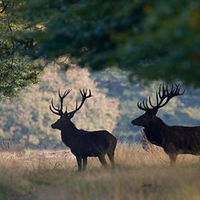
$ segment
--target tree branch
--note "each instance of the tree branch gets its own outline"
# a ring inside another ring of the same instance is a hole
[[[4,1],[2,1],[3,9],[1,12],[4,12],[5,10],[5,14],[7,17],[7,24],[10,32],[12,48],[11,54],[12,56],[11,63],[10,67],[12,68],[14,60],[14,46],[15,48],[13,36],[12,26],[11,28],[9,17],[7,12],[6,9],[8,6],[10,2],[7,2],[7,3]]]

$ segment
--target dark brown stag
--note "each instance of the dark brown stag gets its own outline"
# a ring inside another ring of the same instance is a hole
[[[69,147],[71,151],[75,156],[77,160],[78,168],[79,171],[86,168],[87,162],[87,157],[98,157],[102,165],[106,167],[107,163],[105,157],[106,153],[107,154],[111,163],[114,167],[114,152],[116,147],[117,141],[115,137],[112,134],[105,130],[93,131],[91,132],[77,129],[75,125],[71,121],[75,113],[81,108],[84,103],[86,99],[91,97],[91,89],[87,95],[87,90],[80,90],[80,94],[82,95],[82,100],[79,106],[76,101],[76,107],[74,111],[68,112],[67,111],[63,112],[63,101],[66,96],[72,91],[67,89],[62,96],[59,89],[60,106],[57,109],[54,105],[52,100],[51,104],[50,109],[53,113],[61,117],[56,122],[51,125],[52,128],[61,130],[61,138],[65,145]]]
[[[151,143],[156,145],[162,147],[170,159],[170,164],[174,166],[178,154],[187,154],[200,155],[200,127],[196,127],[174,126],[169,126],[164,123],[161,119],[156,116],[158,109],[164,106],[168,103],[170,99],[176,96],[182,95],[185,92],[180,92],[180,84],[176,84],[170,89],[165,85],[160,85],[159,90],[156,94],[156,105],[153,105],[150,97],[137,104],[138,108],[146,112],[145,114],[135,119],[131,122],[132,124],[144,127],[144,132],[147,138]]]

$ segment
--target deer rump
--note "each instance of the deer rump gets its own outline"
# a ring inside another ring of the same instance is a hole
[[[67,146],[70,148],[72,153],[76,156],[84,158],[85,157],[96,157],[100,155],[104,155],[106,154],[114,151],[116,146],[117,140],[114,136],[107,131],[91,131],[91,132],[83,130],[77,130],[77,131],[73,133],[73,138],[71,138],[70,144],[69,146],[68,141],[65,141],[65,137],[62,137],[62,140],[65,144]]]
[[[175,126],[167,126],[163,131],[162,129],[160,140],[161,138],[161,143],[155,143],[156,145],[163,147],[166,153],[174,153],[176,152],[180,154],[187,154],[200,155],[200,127],[195,127]],[[148,134],[146,134],[147,138],[150,142],[154,143],[153,141],[152,138],[148,138]]]

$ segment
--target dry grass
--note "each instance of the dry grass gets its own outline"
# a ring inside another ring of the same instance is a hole
[[[44,199],[53,200],[80,200],[84,199],[91,200],[142,200],[180,200],[196,200],[200,199],[200,157],[182,155],[178,157],[178,161],[176,167],[170,167],[168,158],[162,150],[154,146],[151,147],[151,151],[147,152],[139,145],[118,144],[116,151],[116,165],[115,169],[104,169],[96,158],[90,158],[88,162],[88,167],[86,171],[82,172],[77,172],[77,166],[75,158],[69,151],[46,152],[28,150],[24,151],[6,152],[0,152],[1,161],[0,166],[0,199],[3,200],[46,200]]]

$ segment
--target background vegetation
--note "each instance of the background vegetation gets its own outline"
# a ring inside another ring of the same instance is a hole
[[[124,1],[117,0],[110,2],[105,2],[100,0],[90,1],[86,0],[78,1],[57,1],[43,0],[37,1],[16,0],[12,1],[0,1],[0,23],[1,27],[0,34],[0,96],[1,102],[0,106],[1,116],[0,138],[4,148],[12,142],[31,148],[44,148],[60,146],[59,134],[55,134],[51,129],[50,124],[57,119],[48,109],[52,97],[56,98],[57,89],[73,88],[73,92],[69,97],[67,102],[73,109],[79,88],[91,88],[94,96],[73,119],[78,127],[89,130],[106,129],[110,131],[122,140],[139,141],[139,128],[131,126],[130,121],[142,113],[135,105],[144,98],[154,93],[159,83],[165,81],[170,82],[179,81],[185,85],[199,86],[200,69],[199,64],[199,26],[200,12],[200,3],[196,0],[188,1],[132,1],[128,0]],[[199,118],[198,98],[199,90],[194,90],[188,87],[185,95],[175,100],[159,113],[163,120],[170,124],[194,125],[199,124]],[[19,97],[11,100],[5,97]],[[155,80],[149,83],[145,80]]]
[[[73,121],[79,129],[92,130],[105,129],[113,133],[119,140],[129,142],[140,141],[140,131],[141,127],[135,127],[131,124],[131,120],[144,113],[137,108],[137,102],[142,100],[150,95],[154,98],[156,90],[161,82],[153,82],[149,85],[141,82],[139,83],[130,84],[127,80],[128,73],[116,69],[112,69],[96,73],[92,73],[88,70],[79,68],[75,66],[67,71],[63,70],[57,65],[52,63],[45,71],[38,84],[26,90],[22,94],[21,98],[7,99],[2,99],[0,106],[0,119],[1,123],[0,132],[0,139],[2,148],[8,148],[8,144],[14,143],[19,148],[60,148],[64,147],[61,142],[60,136],[60,132],[55,130],[51,129],[50,125],[59,118],[48,109],[52,98],[54,99],[55,104],[59,103],[57,92],[59,88],[63,91],[70,88],[73,89],[69,96],[64,100],[69,109],[74,109],[76,99],[80,100],[81,96],[79,92],[79,88],[87,88],[92,90],[93,97],[89,99],[78,113],[74,116]],[[172,125],[174,124],[187,125],[191,126],[200,124],[199,96],[200,90],[190,88],[186,88],[185,94],[177,98],[172,99],[169,104],[160,110],[158,115],[168,124]],[[182,89],[185,89],[183,85]]]

